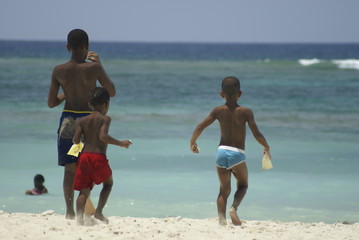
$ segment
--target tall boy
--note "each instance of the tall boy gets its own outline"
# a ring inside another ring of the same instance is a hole
[[[237,209],[245,195],[248,187],[248,172],[246,164],[245,149],[246,125],[247,122],[255,138],[264,148],[264,152],[269,152],[269,146],[266,140],[257,127],[254,117],[253,112],[249,109],[241,106],[237,103],[242,93],[240,89],[240,81],[234,76],[223,78],[221,96],[226,99],[226,103],[213,109],[210,113],[196,128],[193,133],[190,143],[191,150],[195,153],[199,153],[199,149],[197,145],[196,141],[204,129],[210,125],[216,120],[220,123],[221,135],[216,161],[218,177],[219,177],[220,189],[217,201],[217,207],[219,219],[219,224],[226,225],[226,210],[227,202],[231,189],[231,174],[233,174],[237,181],[237,190],[234,196],[234,200],[229,212],[233,225],[240,225],[241,222],[237,215]]]
[[[107,75],[101,63],[98,55],[94,52],[88,52],[89,48],[89,41],[87,33],[80,29],[74,29],[68,34],[67,41],[67,48],[71,53],[71,57],[69,61],[63,64],[56,66],[53,71],[48,96],[48,106],[51,108],[58,106],[65,100],[64,109],[62,113],[58,130],[58,165],[64,166],[63,192],[66,204],[66,218],[73,219],[75,215],[73,204],[74,193],[72,189],[74,174],[75,174],[77,157],[66,155],[72,144],[72,138],[77,125],[77,119],[87,115],[91,113],[91,109],[88,105],[88,93],[95,87],[97,81],[108,90],[111,97],[116,94],[115,86],[112,81]],[[58,94],[61,86],[63,93]],[[92,61],[93,62],[86,62],[86,58]]]
[[[89,115],[80,119],[79,123],[73,138],[73,144],[79,144],[82,136],[84,136],[85,143],[78,161],[78,165],[76,171],[73,188],[80,191],[76,204],[77,206],[77,220],[79,224],[84,225],[84,220],[83,216],[86,201],[93,187],[94,183],[97,184],[103,183],[103,187],[100,196],[94,217],[104,222],[108,223],[108,219],[103,215],[102,210],[106,203],[112,188],[113,182],[112,175],[112,171],[108,163],[106,156],[106,152],[108,144],[113,144],[122,147],[127,148],[133,143],[129,140],[125,140],[121,141],[111,137],[108,133],[111,121],[110,117],[106,115],[109,108],[109,95],[105,88],[95,87],[89,94],[89,104],[92,109],[92,113]]]

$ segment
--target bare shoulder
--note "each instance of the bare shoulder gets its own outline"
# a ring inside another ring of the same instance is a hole
[[[244,107],[242,106],[238,106],[236,109],[236,111],[249,113],[253,111],[249,108]]]
[[[217,116],[219,115],[228,108],[226,105],[221,105],[216,107],[210,112],[210,116],[211,115],[215,117],[219,117]]]
[[[56,75],[56,74],[64,69],[64,64],[60,64],[62,65],[58,65],[53,68],[53,74]]]
[[[249,108],[244,107],[242,106],[238,106],[236,109],[236,113],[240,116],[245,116],[247,119],[252,117],[253,115],[253,113],[251,109]]]
[[[94,117],[93,116],[92,114],[91,114],[80,118],[79,119],[78,121],[80,125],[85,122]]]
[[[221,105],[216,107],[211,111],[214,112],[220,112],[226,110],[228,110],[228,106],[224,104],[225,105]]]
[[[65,62],[67,63],[60,64],[54,67],[54,71],[56,71],[68,68],[71,64],[70,62]]]
[[[98,78],[98,76],[102,74],[104,70],[101,64],[97,62],[85,62],[87,63],[80,64],[76,67],[81,71],[82,71],[86,74],[91,78]]]
[[[90,62],[78,63],[71,61],[55,66],[54,69],[54,71],[61,71],[69,69],[90,69],[95,71],[99,69],[102,69],[102,65],[100,63],[96,62]]]
[[[58,76],[61,79],[71,67],[71,63],[70,62],[66,62],[68,63],[65,63],[55,66],[53,70],[53,76],[57,78]]]
[[[111,117],[107,115],[103,115],[104,119],[104,120],[109,121],[111,121]]]
[[[108,124],[111,122],[111,117],[107,115],[100,115],[99,117],[103,123]]]
[[[96,71],[102,69],[102,65],[100,63],[96,62],[87,62],[82,65],[83,66],[88,69],[90,69]]]

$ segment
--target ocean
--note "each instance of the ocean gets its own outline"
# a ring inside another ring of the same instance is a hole
[[[113,118],[109,133],[120,139],[130,139],[134,142],[130,149],[109,146],[108,155],[113,172],[114,186],[104,212],[108,216],[158,217],[177,216],[195,218],[209,218],[217,216],[216,203],[219,187],[215,164],[215,157],[219,139],[219,125],[215,123],[203,132],[198,141],[201,150],[201,154],[193,154],[189,147],[189,140],[195,127],[215,107],[224,103],[219,94],[221,81],[226,76],[235,75],[241,80],[242,94],[239,104],[252,109],[258,126],[270,145],[274,168],[267,171],[260,170],[262,149],[248,129],[246,147],[247,163],[249,171],[249,190],[238,210],[240,218],[248,220],[265,220],[319,222],[333,223],[338,221],[359,222],[359,160],[357,151],[359,139],[359,44],[271,44],[129,43],[95,42],[90,44],[90,49],[98,52],[105,69],[116,85],[117,95],[111,99],[109,115]],[[53,67],[64,62],[70,57],[64,42],[18,41],[0,41],[0,210],[8,212],[24,212],[39,213],[51,209],[60,214],[66,213],[62,190],[63,168],[57,165],[56,132],[63,105],[52,109],[47,107],[47,95]],[[24,194],[25,190],[33,188],[33,177],[39,173],[43,174],[49,194],[41,196],[28,196]],[[92,192],[91,198],[96,205],[101,186],[96,186]],[[235,186],[234,181],[228,205],[232,202]]]

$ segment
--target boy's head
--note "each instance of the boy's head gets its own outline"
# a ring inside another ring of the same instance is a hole
[[[110,99],[110,97],[108,92],[105,88],[99,87],[95,87],[97,88],[92,89],[89,94],[89,102],[90,106],[94,107],[102,105],[106,103],[109,103]]]
[[[67,37],[68,47],[70,49],[75,50],[79,50],[88,49],[89,43],[89,39],[87,33],[83,30],[79,29],[75,29],[71,31],[70,31]]]
[[[224,96],[231,97],[235,96],[241,93],[240,87],[240,83],[239,79],[233,76],[231,76],[224,78],[222,81],[222,92],[221,92]]]

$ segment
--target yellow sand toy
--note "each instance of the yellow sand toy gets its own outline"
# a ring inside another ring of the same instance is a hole
[[[262,159],[262,169],[265,170],[272,169],[273,167],[271,160],[271,157],[268,151],[265,151]]]
[[[81,142],[78,144],[73,144],[71,148],[70,149],[67,154],[70,155],[77,157],[78,157],[79,154],[82,150],[84,146],[85,145]]]

